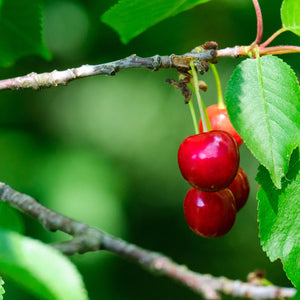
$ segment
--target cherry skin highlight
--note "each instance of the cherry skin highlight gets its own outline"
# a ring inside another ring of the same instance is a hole
[[[228,233],[234,224],[236,216],[236,210],[234,197],[230,190],[226,189],[216,192],[206,192],[191,188],[186,195],[184,202],[184,212],[186,220],[190,228],[198,235],[209,238],[216,238]]]
[[[224,131],[218,131],[216,130],[187,137],[181,144],[178,151],[178,164],[183,177],[194,187],[204,191],[211,192],[217,191],[225,188],[233,182],[239,166],[239,152],[237,144],[231,135]]]
[[[229,118],[226,108],[219,108],[217,104],[216,104],[209,106],[206,110],[208,117],[209,118],[212,130],[223,130],[231,134],[235,139],[239,147],[243,142],[243,141],[232,125]],[[201,132],[203,132],[203,127],[202,122],[200,119],[199,130]]]
[[[237,174],[234,180],[228,187],[228,188],[233,194],[235,199],[236,207],[237,212],[245,205],[248,199],[249,193],[250,192],[249,183],[247,176],[243,169],[239,167]]]

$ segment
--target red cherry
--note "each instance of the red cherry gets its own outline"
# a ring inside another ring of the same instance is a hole
[[[232,125],[229,118],[226,108],[219,108],[217,104],[216,104],[209,106],[206,110],[208,117],[209,118],[212,130],[223,130],[231,134],[235,139],[239,147],[243,142],[243,141]],[[200,120],[199,128],[199,132],[203,132],[202,120],[201,122]]]
[[[206,192],[191,188],[186,195],[184,202],[184,212],[186,220],[190,228],[197,234],[203,237],[216,238],[226,234],[232,227],[235,221],[236,215],[236,211],[233,194],[227,189],[216,192]]]
[[[236,210],[238,211],[244,206],[247,201],[249,194],[250,189],[249,186],[249,182],[246,174],[242,168],[239,168],[236,176],[234,180],[228,188],[233,194],[235,199],[236,206]]]
[[[231,184],[235,177],[239,166],[239,151],[236,142],[231,135],[224,131],[211,131],[187,137],[180,146],[178,152],[178,162],[180,170],[184,178],[194,187],[204,191],[211,192],[217,191],[225,188]]]

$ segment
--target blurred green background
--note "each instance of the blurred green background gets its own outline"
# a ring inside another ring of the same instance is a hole
[[[176,70],[161,70],[157,72],[146,70],[125,70],[113,77],[92,77],[74,81],[67,86],[35,91],[5,91],[0,93],[0,164],[1,180],[16,189],[34,196],[43,204],[52,209],[146,248],[161,252],[196,271],[235,279],[246,280],[247,274],[256,269],[264,269],[269,280],[278,285],[291,285],[283,273],[281,262],[270,263],[260,246],[258,236],[256,191],[258,187],[254,179],[258,164],[244,144],[241,148],[241,165],[247,172],[251,187],[251,194],[247,205],[237,216],[235,225],[228,235],[215,240],[200,238],[189,229],[183,215],[183,200],[189,187],[180,174],[177,164],[177,150],[182,140],[194,132],[189,112],[180,93],[165,82],[167,78],[177,78]],[[159,23],[126,45],[121,44],[117,35],[113,30],[99,21],[100,15],[116,1],[99,1],[51,0],[45,2],[45,41],[54,58],[49,63],[37,57],[26,57],[20,60],[12,67],[0,70],[1,79],[24,75],[33,71],[38,72],[61,70],[86,64],[98,64],[123,58],[133,53],[143,57],[155,55],[182,54],[210,39],[218,42],[220,48],[237,45],[248,45],[254,40],[256,32],[256,17],[250,0],[214,0]],[[159,278],[147,273],[139,267],[105,251],[73,256],[73,260],[83,275],[91,299],[199,299],[197,295],[166,278]],[[264,21],[264,39],[281,27],[279,10],[282,0],[260,0]],[[25,223],[25,234],[38,238],[48,243],[67,238],[63,234],[46,232],[37,222],[22,216]],[[218,66],[224,91],[231,73],[240,60],[225,58],[219,60]],[[5,299],[35,299],[4,277],[6,293]],[[202,76],[208,85],[208,91],[203,95],[206,105],[216,103],[216,91],[213,76],[210,72]],[[298,38],[289,33],[284,33],[273,44],[299,44]],[[281,57],[294,68],[299,78],[300,62],[296,54]]]

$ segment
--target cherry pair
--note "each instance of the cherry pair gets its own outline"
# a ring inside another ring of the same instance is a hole
[[[197,234],[203,237],[216,238],[226,234],[231,229],[235,222],[236,214],[245,204],[248,198],[249,192],[249,184],[246,173],[240,168],[234,180],[229,187],[219,191],[213,192],[207,192],[196,189],[192,187],[187,194],[184,201],[184,212],[186,220],[190,228]]]
[[[218,237],[223,235],[231,229],[234,223],[237,211],[241,209],[247,200],[249,192],[249,185],[247,177],[245,173],[239,166],[239,154],[238,145],[235,139],[241,144],[242,140],[235,131],[230,122],[225,108],[216,110],[217,105],[207,109],[207,113],[213,129],[218,129],[188,137],[181,143],[178,153],[178,161],[180,170],[183,176],[192,186],[186,196],[184,203],[184,210],[186,219],[191,229],[197,234],[206,237]],[[226,127],[219,123],[224,123],[225,120]],[[200,131],[202,131],[202,125],[200,122]],[[230,129],[231,134],[225,131]],[[213,121],[217,118],[217,122]]]

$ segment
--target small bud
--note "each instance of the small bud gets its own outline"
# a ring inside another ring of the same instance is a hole
[[[194,58],[194,63],[198,73],[200,73],[202,75],[207,71],[209,67],[208,63],[207,63],[204,61],[196,58],[195,60]]]
[[[212,41],[208,41],[203,45],[202,46],[203,48],[207,50],[212,49],[216,50],[218,48],[218,44],[216,42]]]
[[[254,284],[261,285],[262,282],[261,282],[264,278],[265,280],[265,271],[263,270],[256,270],[253,272],[249,273],[247,278],[248,282]]]
[[[199,87],[201,90],[205,92],[206,90],[207,92],[207,84],[203,81],[200,80],[198,83],[199,83]]]
[[[189,83],[192,76],[190,73],[186,72],[178,72],[179,78],[179,82],[184,83]]]
[[[202,60],[201,63],[206,72],[209,70],[209,65],[206,61]]]

